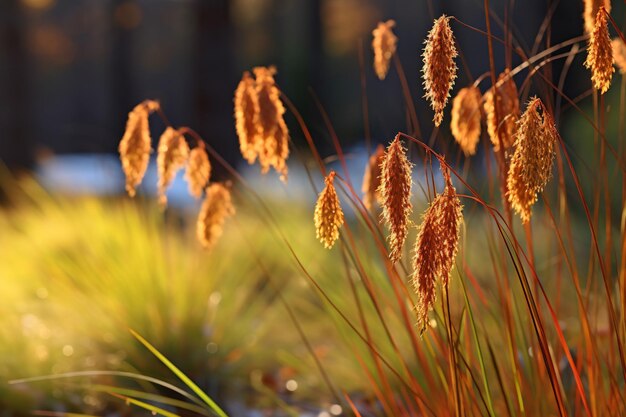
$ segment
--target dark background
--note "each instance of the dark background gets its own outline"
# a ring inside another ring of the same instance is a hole
[[[0,159],[11,168],[31,167],[37,158],[54,153],[114,153],[123,132],[126,116],[135,104],[147,98],[159,99],[172,124],[191,126],[231,161],[240,162],[232,115],[232,96],[242,72],[257,65],[277,65],[277,82],[303,114],[323,153],[331,153],[327,133],[310,92],[314,91],[329,114],[343,145],[363,140],[365,134],[361,102],[361,70],[365,70],[372,140],[386,143],[395,132],[406,127],[406,110],[398,77],[393,68],[385,81],[376,80],[372,69],[371,32],[379,20],[396,19],[399,55],[407,76],[424,135],[430,135],[432,113],[424,99],[420,76],[422,43],[434,19],[443,13],[454,15],[470,25],[485,29],[482,1],[313,0],[0,0]],[[490,1],[496,20],[513,22],[512,34],[528,52],[549,9],[556,7],[547,39],[552,44],[582,34],[582,0],[564,0]],[[452,21],[452,26],[463,55],[455,91],[469,82],[467,70],[476,77],[490,68],[485,37]],[[568,77],[565,90],[572,98],[590,89],[589,75],[581,64],[585,56],[579,56]],[[614,1],[612,14],[619,23],[624,21],[623,3]],[[295,143],[304,143],[292,116],[287,118]],[[504,48],[496,43],[496,65],[500,71],[505,65]],[[553,80],[558,80],[562,59],[553,66]],[[503,36],[502,26],[493,22],[494,35]],[[151,122],[155,131],[163,127],[156,116]],[[359,65],[359,48],[363,48],[364,68]],[[489,84],[488,80],[480,85],[483,92]],[[521,61],[514,56],[513,65]],[[522,82],[525,73],[515,81]]]

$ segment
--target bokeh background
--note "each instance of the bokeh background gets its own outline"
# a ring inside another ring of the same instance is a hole
[[[54,154],[115,154],[129,109],[146,98],[159,99],[173,124],[192,126],[231,162],[240,163],[232,117],[232,94],[243,71],[258,65],[277,65],[277,82],[305,117],[322,151],[331,151],[326,130],[311,95],[315,94],[328,112],[343,144],[359,143],[364,139],[361,74],[365,74],[373,140],[385,143],[393,133],[406,127],[406,112],[398,76],[393,69],[385,82],[377,81],[371,68],[371,31],[379,20],[396,19],[400,59],[403,64],[425,135],[429,135],[431,113],[424,100],[420,77],[422,43],[434,18],[443,13],[459,16],[464,22],[482,29],[485,25],[481,1],[326,0],[2,0],[0,18],[0,159],[12,169],[30,168]],[[502,25],[517,22],[510,28],[528,52],[545,16],[554,13],[547,37],[551,45],[582,34],[582,0],[553,1],[547,0],[491,1],[495,18],[502,23],[493,27],[495,35],[503,37]],[[466,85],[469,71],[475,78],[490,68],[484,36],[455,24],[455,33],[463,55],[457,85]],[[588,75],[580,65],[572,66],[564,91],[573,98],[589,90]],[[504,48],[496,42],[496,64],[499,70],[505,67]],[[613,16],[623,21],[623,3],[615,0]],[[303,141],[293,120],[288,119],[296,145]],[[557,83],[563,59],[553,64],[553,78]],[[122,178],[111,174],[120,185],[114,189],[121,190]],[[513,54],[513,66],[521,60]]]

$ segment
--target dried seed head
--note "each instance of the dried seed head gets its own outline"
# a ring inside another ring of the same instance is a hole
[[[371,155],[365,170],[362,186],[362,192],[364,193],[363,202],[366,208],[370,210],[373,208],[375,200],[380,204],[382,200],[381,194],[379,189],[380,185],[381,164],[385,153],[383,145],[379,144],[374,154]]]
[[[392,29],[395,25],[395,20],[389,20],[386,22],[379,22],[377,28],[372,31],[373,37],[372,46],[374,53],[374,69],[379,79],[382,80],[386,77],[390,66],[390,62],[396,50],[398,38],[393,33]]]
[[[206,196],[201,208],[198,218],[196,231],[198,240],[206,250],[212,248],[223,233],[223,226],[226,218],[234,214],[235,210],[231,200],[231,195],[229,189],[220,183],[215,183],[206,188]]]
[[[281,180],[286,181],[288,171],[286,161],[289,154],[288,142],[289,138],[288,130],[283,117],[285,109],[280,99],[280,92],[276,86],[273,75],[277,72],[274,67],[255,67],[253,70],[256,77],[257,108],[255,114],[254,123],[262,145],[259,150],[259,160],[264,174],[272,167],[281,174]]]
[[[585,67],[591,69],[592,76],[591,77],[594,87],[603,94],[609,89],[613,72],[614,73],[612,48],[608,28],[608,21],[604,7],[600,6],[596,18],[596,24],[591,35],[588,46],[588,54],[585,63]]]
[[[513,145],[516,128],[516,124],[520,114],[520,108],[517,88],[515,83],[510,75],[510,70],[506,69],[499,77],[496,86],[495,100],[492,87],[484,94],[484,109],[486,114],[488,133],[491,141],[494,146],[494,151],[499,151],[501,142],[505,151]]]
[[[453,100],[451,116],[451,130],[454,137],[466,156],[474,155],[480,138],[481,124],[481,103],[482,95],[477,87],[472,86],[461,89]]]
[[[122,165],[126,178],[126,190],[132,198],[136,193],[135,189],[141,182],[148,166],[151,149],[151,141],[148,120],[149,114],[159,108],[159,103],[151,100],[146,100],[135,107],[129,114],[125,132],[118,148]]]
[[[192,149],[189,154],[189,158],[187,168],[185,174],[185,178],[188,183],[190,194],[198,199],[202,195],[202,191],[208,182],[211,174],[211,165],[203,143],[202,144]]]
[[[187,161],[189,153],[189,148],[182,134],[172,127],[167,127],[160,138],[157,151],[158,192],[159,202],[164,207],[167,203],[166,190],[176,175],[177,171],[183,167]]]
[[[314,215],[314,221],[316,229],[316,235],[318,240],[323,243],[325,248],[330,250],[339,236],[339,228],[344,224],[344,217],[334,185],[335,172],[331,171],[325,179],[325,187],[319,195],[315,208]]]
[[[426,92],[425,97],[430,100],[432,109],[436,112],[433,119],[435,126],[439,126],[443,118],[443,111],[450,95],[449,93],[455,81],[457,68],[454,59],[457,55],[453,33],[449,24],[450,17],[444,15],[436,20],[425,42],[425,47],[423,51],[423,75],[425,90]]]
[[[626,74],[626,45],[620,38],[616,38],[611,41],[614,62],[620,71],[621,74]]]
[[[518,129],[515,136],[515,151],[512,157],[507,177],[508,192],[507,197],[512,207],[520,216],[523,223],[527,223],[531,217],[531,207],[536,202],[538,195],[543,189],[551,177],[552,166],[555,155],[555,146],[558,136],[553,120],[539,99],[535,97],[530,100],[526,110],[518,122]],[[542,115],[538,114],[541,108]]]
[[[418,302],[417,309],[418,319],[422,332],[426,327],[428,312],[434,303],[436,296],[436,280],[440,279],[444,287],[447,287],[458,249],[458,245],[462,218],[462,208],[460,201],[452,184],[449,172],[446,166],[442,163],[441,168],[446,184],[444,191],[436,196],[424,214],[415,245],[413,283],[418,295]]]
[[[235,92],[234,103],[235,125],[240,145],[240,150],[244,158],[251,164],[255,162],[260,150],[260,141],[257,132],[257,128],[255,124],[255,110],[258,106],[254,79],[250,75],[246,70]]]
[[[390,260],[395,264],[401,257],[403,244],[406,238],[412,206],[410,201],[412,181],[411,174],[412,167],[407,158],[405,150],[397,135],[394,140],[389,146],[381,164],[380,185],[378,190],[382,198],[383,216],[389,228]]]
[[[610,0],[584,0],[584,13],[583,13],[585,32],[590,35],[591,35],[594,29],[596,21],[596,17],[599,9],[602,5],[609,14],[611,10],[611,5]]]

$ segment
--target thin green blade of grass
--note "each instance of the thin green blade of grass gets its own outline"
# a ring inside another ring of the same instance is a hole
[[[139,407],[151,412],[154,414],[160,414],[165,417],[181,417],[174,413],[168,411],[161,408],[144,402],[133,398],[117,394],[111,393],[109,394],[113,396],[119,398],[123,400],[128,404],[132,404]]]
[[[93,391],[102,392],[110,394],[117,394],[137,399],[150,401],[172,406],[210,417],[211,415],[202,407],[183,401],[161,395],[148,393],[142,391],[102,384],[95,384],[83,386],[83,388]]]
[[[220,417],[229,417],[226,413],[203,391],[188,377],[144,338],[132,329],[129,329],[132,335],[148,349],[155,356],[164,364],[186,385],[201,399]]]

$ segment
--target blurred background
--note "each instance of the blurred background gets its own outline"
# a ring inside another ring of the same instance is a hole
[[[0,159],[12,169],[30,169],[54,154],[113,155],[122,136],[126,117],[134,105],[147,98],[159,100],[173,124],[191,126],[233,163],[241,162],[233,125],[232,96],[242,72],[258,65],[277,65],[277,83],[301,111],[323,153],[331,152],[326,131],[313,98],[314,93],[328,112],[343,144],[362,142],[365,133],[361,102],[362,93],[361,74],[365,74],[373,140],[386,143],[395,132],[406,128],[406,110],[398,75],[393,69],[384,83],[375,78],[372,68],[371,32],[378,21],[394,18],[397,22],[398,50],[417,109],[424,136],[430,135],[432,114],[422,96],[420,75],[422,43],[435,17],[444,13],[459,16],[465,22],[479,28],[485,28],[482,1],[322,0],[74,0],[2,0],[0,17]],[[495,35],[502,36],[504,22],[524,22],[524,26],[510,26],[528,54],[542,22],[548,13],[555,13],[546,39],[552,44],[582,34],[582,1],[492,1]],[[477,77],[489,68],[485,36],[456,24],[452,24],[462,53],[457,89],[471,81],[468,72]],[[567,78],[565,90],[572,98],[588,90],[587,72],[576,64]],[[115,190],[121,191],[122,175],[115,166],[109,177]],[[496,65],[500,71],[505,65],[504,47],[496,43]],[[295,144],[303,142],[294,120],[287,116]],[[623,3],[615,1],[613,15],[623,22]],[[557,83],[563,59],[554,63],[553,78]],[[152,125],[156,136],[162,130],[156,117]],[[65,160],[63,165],[83,163],[77,158]],[[521,61],[514,54],[513,65]]]

